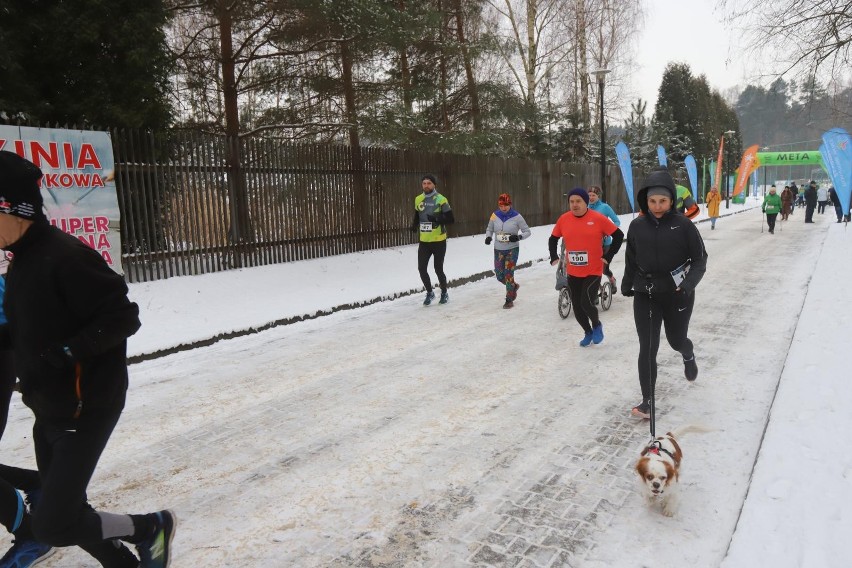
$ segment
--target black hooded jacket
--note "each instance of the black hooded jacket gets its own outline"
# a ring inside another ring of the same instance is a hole
[[[24,403],[41,419],[68,420],[91,409],[122,408],[128,383],[126,356],[126,340],[140,328],[137,305],[127,298],[128,289],[122,277],[110,269],[99,253],[45,221],[33,224],[17,242],[7,247],[14,256],[7,273],[4,307],[8,320],[6,331],[13,350]],[[62,347],[69,347],[71,354],[67,361],[44,356],[50,350],[62,352]]]
[[[633,290],[640,293],[648,293],[648,286],[652,285],[651,293],[673,293],[677,288],[671,272],[688,263],[689,271],[679,288],[686,293],[693,292],[706,271],[707,254],[700,233],[691,220],[673,208],[659,219],[649,212],[647,198],[648,189],[652,187],[666,188],[675,204],[676,192],[671,176],[666,172],[651,172],[644,182],[637,195],[637,201],[643,214],[632,221],[628,229],[625,259],[625,271],[621,286],[622,292]]]

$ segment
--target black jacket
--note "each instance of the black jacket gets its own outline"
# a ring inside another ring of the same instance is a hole
[[[139,329],[138,306],[127,298],[128,289],[122,277],[110,269],[100,254],[77,239],[46,223],[34,223],[20,240],[7,248],[14,256],[7,273],[4,307],[8,320],[8,331],[14,355],[24,403],[32,409],[38,418],[69,419],[88,409],[122,408],[128,381],[126,358],[126,339]],[[69,347],[72,357],[57,363],[44,356],[47,350],[62,352],[62,347]]]
[[[658,219],[648,211],[647,196],[648,187],[644,187],[637,193],[637,200],[643,214],[632,221],[628,229],[625,257],[625,270],[621,286],[622,292],[632,290],[642,293],[647,293],[647,285],[654,284],[651,293],[672,293],[677,289],[670,272],[687,263],[690,270],[680,285],[681,290],[688,293],[694,291],[706,271],[707,254],[699,231],[692,222],[674,208]],[[672,203],[676,202],[674,188],[667,188],[672,195]]]
[[[816,205],[818,196],[817,191],[815,187],[809,185],[804,192],[804,199],[806,203],[812,205]]]

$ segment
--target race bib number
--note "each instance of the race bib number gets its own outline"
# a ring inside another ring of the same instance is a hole
[[[566,256],[568,263],[573,266],[587,266],[589,263],[589,253],[586,251],[567,251]]]
[[[421,222],[420,225],[420,232],[432,232],[433,230],[433,223],[431,222]]]
[[[676,287],[680,287],[681,284],[685,279],[690,269],[691,265],[687,262],[677,268],[670,273]]]
[[[499,242],[510,242],[510,235],[508,234],[498,234],[495,239]]]

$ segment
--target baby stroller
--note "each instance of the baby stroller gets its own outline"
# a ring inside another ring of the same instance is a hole
[[[559,291],[558,304],[558,312],[562,319],[568,318],[571,312],[572,306],[567,282],[567,274],[565,270],[564,251],[564,246],[557,266],[555,290]],[[598,301],[603,311],[607,311],[611,306],[615,290],[608,277],[602,276],[602,281],[599,288],[598,295]]]

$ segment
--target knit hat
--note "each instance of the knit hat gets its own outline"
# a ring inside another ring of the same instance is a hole
[[[512,201],[511,196],[507,193],[503,193],[499,195],[498,200],[498,205],[503,206],[511,205]]]
[[[437,185],[437,181],[436,176],[430,173],[426,173],[421,179],[421,182],[425,180],[430,180],[433,184]]]
[[[12,152],[0,151],[0,213],[8,214],[30,220],[44,218],[43,207],[43,200],[38,182],[42,176],[41,170],[31,162]]]
[[[583,187],[578,187],[571,190],[566,196],[570,199],[571,196],[576,195],[581,197],[588,206],[589,201],[589,197],[588,193]]]
[[[656,186],[648,189],[647,192],[647,196],[648,198],[656,196],[660,196],[667,197],[671,199],[671,194],[669,190],[664,187],[660,186]]]

